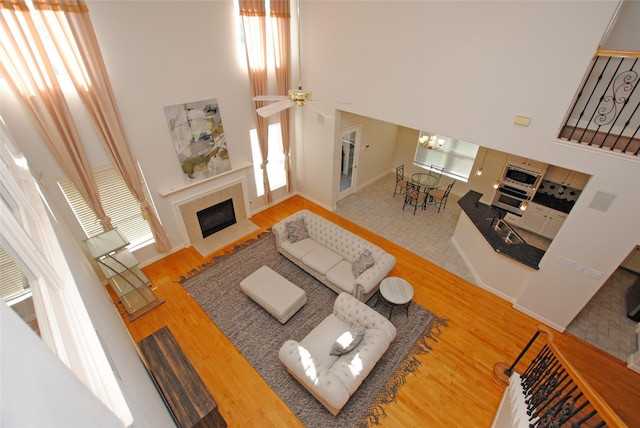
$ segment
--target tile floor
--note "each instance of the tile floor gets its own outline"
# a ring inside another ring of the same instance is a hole
[[[567,331],[619,358],[626,361],[627,357],[638,350],[638,335],[635,330],[639,324],[626,317],[626,292],[630,285],[637,279],[639,275],[620,267],[610,277],[592,299],[569,325]]]
[[[391,173],[386,176],[350,195],[338,202],[336,213],[366,228],[391,241],[399,244],[416,254],[475,284],[474,278],[451,242],[451,237],[455,229],[461,209],[457,203],[458,197],[451,192],[447,205],[439,214],[433,206],[429,206],[426,211],[418,210],[414,216],[413,208],[408,206],[402,211],[403,196],[399,195],[393,196],[395,184],[395,176]]]
[[[465,279],[472,283],[477,283],[450,241],[462,209],[457,205],[458,196],[451,192],[446,208],[439,213],[433,206],[429,206],[426,211],[419,211],[413,216],[413,209],[408,207],[402,212],[403,196],[397,195],[393,197],[395,182],[394,174],[391,173],[338,202],[336,213],[366,228]],[[638,349],[638,336],[635,331],[637,324],[625,316],[625,292],[637,275],[623,269],[618,269],[567,329],[571,333],[623,360]],[[526,231],[519,231],[524,239],[529,243],[543,249],[547,249],[551,241]]]

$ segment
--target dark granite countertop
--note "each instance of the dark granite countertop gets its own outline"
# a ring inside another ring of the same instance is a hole
[[[458,203],[466,214],[486,240],[496,252],[501,254],[534,269],[539,269],[539,263],[545,252],[542,250],[526,243],[516,244],[507,244],[492,227],[489,219],[496,217],[504,217],[506,211],[499,208],[490,206],[479,202],[482,194],[474,191],[470,191],[459,200]]]
[[[573,207],[575,203],[574,201],[569,201],[566,199],[560,199],[553,196],[538,192],[534,196],[532,200],[533,202],[564,213],[569,213]]]

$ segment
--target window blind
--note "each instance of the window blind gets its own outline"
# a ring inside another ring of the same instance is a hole
[[[471,172],[478,150],[479,146],[475,144],[446,137],[440,136],[435,136],[440,140],[444,140],[441,146],[436,145],[434,148],[428,148],[428,145],[422,145],[418,141],[414,158],[414,164],[421,167],[428,168],[432,165],[445,169],[443,174],[460,181],[467,182]],[[425,135],[430,136],[431,134],[422,133],[419,135]]]
[[[93,170],[100,196],[105,212],[111,219],[112,223],[129,241],[131,247],[138,246],[154,239],[148,223],[142,216],[141,206],[131,193],[123,179],[114,166],[110,165]],[[92,237],[104,231],[96,215],[88,205],[70,180],[66,177],[58,180],[59,185],[83,229],[87,237]],[[155,212],[155,208],[139,164],[138,162],[138,174],[145,193],[145,198]]]
[[[22,272],[18,266],[4,249],[5,248],[0,247],[0,295],[5,302],[9,302],[31,292],[30,288]]]

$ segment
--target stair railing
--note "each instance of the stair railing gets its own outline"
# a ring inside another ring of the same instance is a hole
[[[520,381],[517,390],[521,392],[523,403],[526,409],[526,426],[533,428],[564,426],[576,428],[583,427],[623,427],[627,426],[588,383],[555,345],[552,330],[540,325],[538,330],[510,367],[501,362],[494,366],[494,380],[504,386],[508,386],[513,374]],[[515,367],[528,352],[533,344],[541,333],[546,337],[546,342],[521,375],[514,373]]]
[[[640,152],[640,89],[640,52],[598,50],[575,98],[558,136],[559,139],[577,143],[586,146],[598,148],[629,155],[638,156]]]

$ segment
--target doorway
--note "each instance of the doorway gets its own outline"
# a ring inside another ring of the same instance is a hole
[[[338,201],[353,193],[355,188],[357,171],[357,161],[358,149],[360,140],[361,128],[358,126],[345,129],[341,134],[341,157],[339,183]]]

